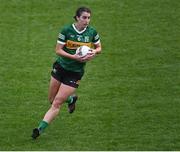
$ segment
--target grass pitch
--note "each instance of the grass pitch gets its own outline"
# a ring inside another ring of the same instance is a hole
[[[74,0],[70,1],[62,0],[0,0],[0,32],[1,36],[0,43],[1,64],[0,78],[0,150],[44,150],[77,150],[113,150],[180,150],[180,92],[180,52],[180,4],[178,0],[93,0]],[[52,64],[55,59],[55,54],[54,50],[58,33],[65,24],[72,23],[75,10],[82,5],[89,6],[93,12],[91,24],[96,27],[101,37],[103,52],[94,60],[88,63],[86,69],[86,73],[78,90],[79,98],[76,111],[71,116],[67,111],[66,105],[64,105],[59,117],[47,128],[45,132],[38,140],[34,141],[30,138],[32,129],[37,126],[44,114],[50,106],[47,100],[47,94],[51,68]]]

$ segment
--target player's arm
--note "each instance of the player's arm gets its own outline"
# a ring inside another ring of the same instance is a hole
[[[67,30],[69,30],[65,27],[64,27],[59,34],[58,37],[56,46],[55,51],[58,56],[62,56],[68,58],[82,62],[81,61],[81,57],[75,54],[74,55],[70,54],[63,50],[64,46],[66,45],[67,37]]]
[[[91,49],[91,52],[86,55],[86,56],[82,58],[82,61],[86,62],[92,60],[95,56],[97,54],[101,53],[101,51],[102,49],[100,40],[98,39],[99,40],[95,43],[94,44],[94,49]]]
[[[82,58],[82,61],[86,62],[92,60],[95,56],[97,54],[101,53],[101,43],[100,42],[96,44],[94,44],[94,49],[91,49],[91,52],[86,55],[86,56]]]
[[[96,54],[102,53],[101,52],[102,48],[101,47],[101,42],[100,42],[96,44],[94,44],[94,48],[95,47],[92,51],[93,52]]]
[[[68,53],[63,50],[64,44],[57,43],[56,45],[56,49],[55,50],[57,55],[60,56],[61,56],[73,59],[73,55],[72,55]]]
[[[63,50],[64,44],[57,43],[56,46],[56,50],[55,48],[56,53],[58,56],[62,56],[68,58],[79,61],[82,61],[81,57],[75,54],[73,55],[68,53]]]
[[[87,60],[87,61],[92,59],[92,57],[93,59],[95,55],[101,53],[101,49],[102,49],[99,35],[96,30],[94,30],[92,43],[94,44],[94,49],[91,49],[91,53],[88,54],[90,55],[88,55],[83,59],[86,60]]]

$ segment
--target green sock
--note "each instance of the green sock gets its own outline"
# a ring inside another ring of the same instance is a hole
[[[72,103],[73,99],[73,97],[71,96],[69,96],[66,101],[68,104]]]
[[[41,133],[48,125],[49,124],[45,121],[41,121],[38,128],[40,131]]]

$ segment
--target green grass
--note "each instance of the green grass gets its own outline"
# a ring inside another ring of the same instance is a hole
[[[180,150],[180,73],[180,5],[179,0],[76,0],[69,1],[65,0],[0,0],[0,52],[1,56],[0,63],[1,67],[0,76],[0,150],[66,150],[98,150]],[[43,135],[36,141],[31,140],[30,136],[33,128],[36,127],[43,116],[50,106],[47,100],[47,96],[51,67],[56,55],[54,51],[57,36],[59,31],[65,24],[74,22],[72,18],[76,9],[80,5],[90,6],[93,12],[92,21],[92,25],[96,27],[101,36],[103,51],[96,59],[88,63],[86,69],[86,73],[78,90],[79,99],[75,113],[71,115],[67,113],[66,105],[64,105],[59,116],[47,129]]]

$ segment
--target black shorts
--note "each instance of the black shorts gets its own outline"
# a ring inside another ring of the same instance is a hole
[[[78,72],[69,71],[63,68],[59,63],[56,62],[53,64],[53,68],[51,73],[52,77],[53,77],[60,82],[69,86],[76,88],[78,88],[79,84],[78,86],[78,81],[81,80],[81,79],[83,75],[84,74],[82,74]]]

